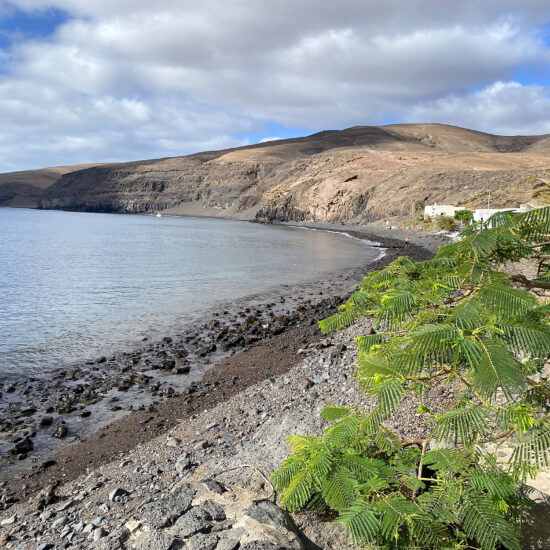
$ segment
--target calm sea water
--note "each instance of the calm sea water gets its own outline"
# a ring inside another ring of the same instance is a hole
[[[331,233],[213,219],[77,213],[0,208],[0,378],[39,374],[49,369],[127,349],[139,343],[142,336],[170,334],[218,304],[265,291],[277,285],[306,281],[343,267],[363,265],[378,254],[362,242]]]

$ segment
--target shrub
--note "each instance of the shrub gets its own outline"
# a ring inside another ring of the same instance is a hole
[[[450,232],[458,230],[458,225],[457,220],[449,216],[443,215],[439,215],[434,220],[434,224],[437,229],[448,231]]]
[[[455,212],[454,217],[457,220],[462,221],[467,225],[474,221],[474,212],[470,210],[466,209],[462,209]]]
[[[374,333],[358,338],[357,380],[368,395],[377,397],[377,405],[369,414],[343,406],[326,407],[321,415],[332,424],[321,437],[289,436],[292,454],[272,476],[275,488],[282,493],[282,504],[291,511],[307,507],[320,512],[337,512],[336,523],[344,524],[356,545],[380,548],[520,549],[523,511],[526,500],[525,480],[550,464],[550,383],[537,376],[550,354],[550,304],[541,303],[529,290],[533,288],[550,289],[550,270],[531,281],[523,275],[508,275],[499,270],[504,261],[549,254],[550,207],[520,214],[503,212],[462,232],[462,240],[440,248],[434,259],[420,263],[403,256],[381,271],[369,273],[337,314],[319,323],[324,333],[346,326],[365,314],[375,317]],[[418,412],[430,428],[425,437],[407,441],[384,425],[407,395],[413,394],[421,401]],[[430,410],[423,398],[434,385],[450,385],[455,396],[446,410]],[[514,447],[509,463],[499,460],[498,449],[504,442]]]

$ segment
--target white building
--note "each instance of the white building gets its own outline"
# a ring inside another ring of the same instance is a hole
[[[424,218],[434,218],[438,216],[443,215],[451,217],[454,217],[455,212],[460,210],[464,210],[464,207],[457,207],[453,205],[445,205],[435,203],[432,205],[425,206],[424,211]]]
[[[528,210],[522,205],[518,208],[514,208],[492,209],[488,208],[478,209],[474,210],[474,221],[478,222],[481,221],[487,221],[489,217],[498,212],[524,212]]]
[[[436,203],[424,207],[424,219],[433,218],[441,215],[445,215],[454,218],[455,212],[466,209],[463,207],[457,207],[453,205],[439,205]],[[524,212],[528,210],[524,204],[517,208],[504,208],[500,209],[484,208],[473,210],[474,217],[474,221],[478,222],[481,221],[486,221],[489,217],[498,212],[504,212],[508,211],[515,212]]]

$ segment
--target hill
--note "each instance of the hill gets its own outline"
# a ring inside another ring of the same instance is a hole
[[[98,166],[67,172],[41,191],[38,198],[38,207],[107,212],[150,212],[163,211],[167,213],[275,220],[305,221],[309,220],[336,221],[374,220],[395,215],[408,215],[425,203],[451,203],[474,207],[485,206],[489,190],[493,207],[515,206],[530,199],[534,183],[550,180],[550,136],[499,136],[441,124],[399,124],[380,127],[360,126],[338,131],[325,131],[305,137],[276,141],[221,151],[200,153],[187,156]]]
[[[37,207],[43,191],[59,180],[61,176],[72,171],[88,168],[95,165],[87,164],[82,165],[66,166],[62,166],[33,170],[20,171],[0,174],[0,206],[23,207],[28,207],[33,208]]]

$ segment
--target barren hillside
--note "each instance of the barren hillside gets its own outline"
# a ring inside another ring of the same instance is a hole
[[[381,127],[355,127],[340,131],[325,131],[303,138],[275,141],[242,148],[164,159],[99,166],[67,173],[41,192],[39,204],[42,208],[119,212],[156,212],[279,220],[311,220],[334,221],[373,220],[395,215],[408,215],[425,203],[451,203],[477,207],[484,206],[491,190],[491,206],[514,206],[531,199],[534,183],[550,180],[550,136],[498,136],[440,124],[400,124]]]
[[[87,165],[61,166],[34,170],[30,170],[7,173],[0,174],[0,206],[23,207],[28,207],[33,208],[37,207],[42,193],[44,189],[54,184],[63,175],[72,171],[88,168],[94,165],[87,164]]]

